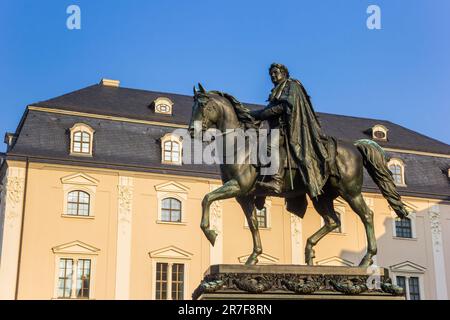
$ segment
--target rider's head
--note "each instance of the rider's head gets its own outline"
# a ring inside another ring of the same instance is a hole
[[[276,63],[272,63],[269,69],[269,74],[274,85],[276,85],[282,81],[288,78],[289,78],[289,72],[286,66],[282,64]]]

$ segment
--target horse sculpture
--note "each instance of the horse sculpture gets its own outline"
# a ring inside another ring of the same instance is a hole
[[[352,209],[360,218],[365,228],[367,240],[367,251],[359,265],[367,267],[373,263],[373,257],[377,252],[377,248],[373,220],[373,213],[365,202],[362,195],[363,175],[364,166],[398,217],[406,217],[408,213],[397,191],[391,174],[387,166],[385,156],[381,146],[370,140],[358,140],[354,144],[343,141],[337,141],[335,164],[340,173],[339,177],[330,175],[323,189],[323,194],[312,200],[313,206],[322,217],[325,224],[316,232],[308,238],[305,250],[305,260],[308,265],[313,265],[314,253],[314,246],[326,235],[340,226],[340,221],[334,210],[333,200],[340,196],[349,204]],[[206,194],[202,202],[202,211],[201,228],[210,243],[214,245],[217,234],[214,230],[210,229],[210,206],[214,201],[235,198],[244,211],[253,240],[253,251],[246,261],[246,265],[255,265],[258,261],[258,256],[263,252],[257,222],[255,206],[255,197],[263,195],[305,200],[298,201],[299,205],[288,207],[288,211],[302,218],[307,208],[306,196],[307,192],[298,170],[292,170],[292,182],[294,189],[290,190],[291,184],[287,169],[283,191],[280,195],[258,190],[257,183],[259,174],[257,166],[250,164],[221,164],[220,168],[223,185],[210,193]],[[249,110],[242,105],[238,109],[228,95],[215,91],[207,92],[199,83],[199,92],[194,87],[194,102],[189,130],[193,136],[195,121],[201,122],[203,132],[213,127],[223,134],[230,130],[243,128],[245,123],[253,121]]]

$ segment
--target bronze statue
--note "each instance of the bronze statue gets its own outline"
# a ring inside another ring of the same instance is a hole
[[[250,113],[258,120],[269,120],[270,128],[280,128],[282,136],[279,143],[282,154],[279,158],[286,158],[285,153],[289,155],[287,168],[292,167],[290,154],[298,167],[309,195],[314,198],[321,194],[328,175],[327,165],[328,153],[325,146],[326,138],[322,132],[320,124],[314,111],[309,96],[301,83],[297,80],[291,79],[287,67],[281,64],[274,63],[270,66],[269,71],[274,87],[269,97],[269,105],[265,109]],[[277,174],[268,182],[259,182],[260,185],[277,193],[281,193],[281,187],[286,164],[282,163]]]
[[[368,246],[366,253],[359,266],[370,266],[373,262],[372,258],[377,252],[377,248],[373,222],[373,213],[366,204],[361,193],[363,182],[363,168],[365,167],[390,205],[399,217],[406,217],[408,213],[397,191],[391,174],[388,168],[383,150],[379,145],[370,140],[358,140],[354,144],[325,137],[322,133],[308,96],[302,85],[298,81],[290,79],[288,71],[279,65],[271,65],[271,75],[276,85],[272,93],[269,107],[258,113],[253,113],[230,95],[217,91],[208,92],[199,84],[199,93],[194,87],[194,103],[189,129],[193,135],[195,121],[199,121],[203,131],[213,127],[219,130],[224,136],[229,129],[258,127],[259,123],[254,117],[282,121],[285,129],[285,135],[289,140],[285,145],[285,158],[292,154],[295,163],[300,169],[290,167],[281,169],[274,189],[260,188],[259,168],[252,164],[221,164],[220,168],[222,176],[223,186],[207,194],[202,201],[202,212],[201,229],[213,246],[217,235],[210,227],[210,206],[215,201],[235,197],[245,213],[253,240],[253,251],[246,261],[246,265],[255,265],[258,261],[257,257],[263,252],[256,218],[255,201],[268,196],[285,197],[287,211],[302,218],[306,212],[308,192],[315,208],[324,220],[324,225],[307,240],[305,251],[305,260],[308,265],[313,265],[314,246],[327,234],[340,226],[340,221],[333,208],[333,200],[340,196],[348,203],[364,224]],[[272,115],[266,118],[265,111]],[[285,159],[281,163],[286,163]]]

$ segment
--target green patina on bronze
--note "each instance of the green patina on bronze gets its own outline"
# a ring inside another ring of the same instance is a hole
[[[313,265],[314,251],[313,247],[326,235],[340,226],[340,221],[334,209],[333,200],[340,196],[345,200],[360,218],[365,228],[367,240],[367,251],[359,266],[370,266],[373,262],[373,257],[377,252],[372,212],[362,197],[363,169],[366,168],[388,202],[400,218],[406,217],[408,213],[398,193],[392,176],[387,166],[385,155],[381,147],[371,140],[358,140],[354,144],[328,137],[323,134],[307,93],[299,81],[290,79],[287,68],[279,64],[273,64],[269,70],[274,84],[268,107],[260,111],[251,112],[236,99],[227,94],[216,91],[207,92],[200,84],[200,91],[194,90],[194,103],[189,131],[194,132],[194,122],[201,121],[203,130],[215,127],[224,134],[231,129],[259,127],[261,120],[268,120],[270,128],[281,128],[280,145],[284,145],[284,151],[280,147],[280,159],[283,164],[287,162],[288,166],[281,165],[279,172],[267,183],[259,174],[259,168],[251,164],[224,164],[220,166],[223,186],[207,194],[202,201],[202,212],[201,229],[213,246],[218,234],[210,228],[210,206],[214,201],[235,198],[245,213],[253,241],[253,251],[245,263],[252,266],[258,262],[258,256],[263,252],[259,233],[255,208],[268,196],[284,197],[286,201],[286,209],[293,214],[303,218],[307,208],[307,196],[308,194],[316,210],[323,217],[324,225],[307,240],[305,251],[305,260],[308,265]],[[294,163],[285,159],[293,159]]]

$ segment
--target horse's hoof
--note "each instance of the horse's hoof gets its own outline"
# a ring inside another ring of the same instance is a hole
[[[213,247],[214,245],[217,237],[217,233],[213,230],[209,230],[205,231],[205,234],[207,238]]]

